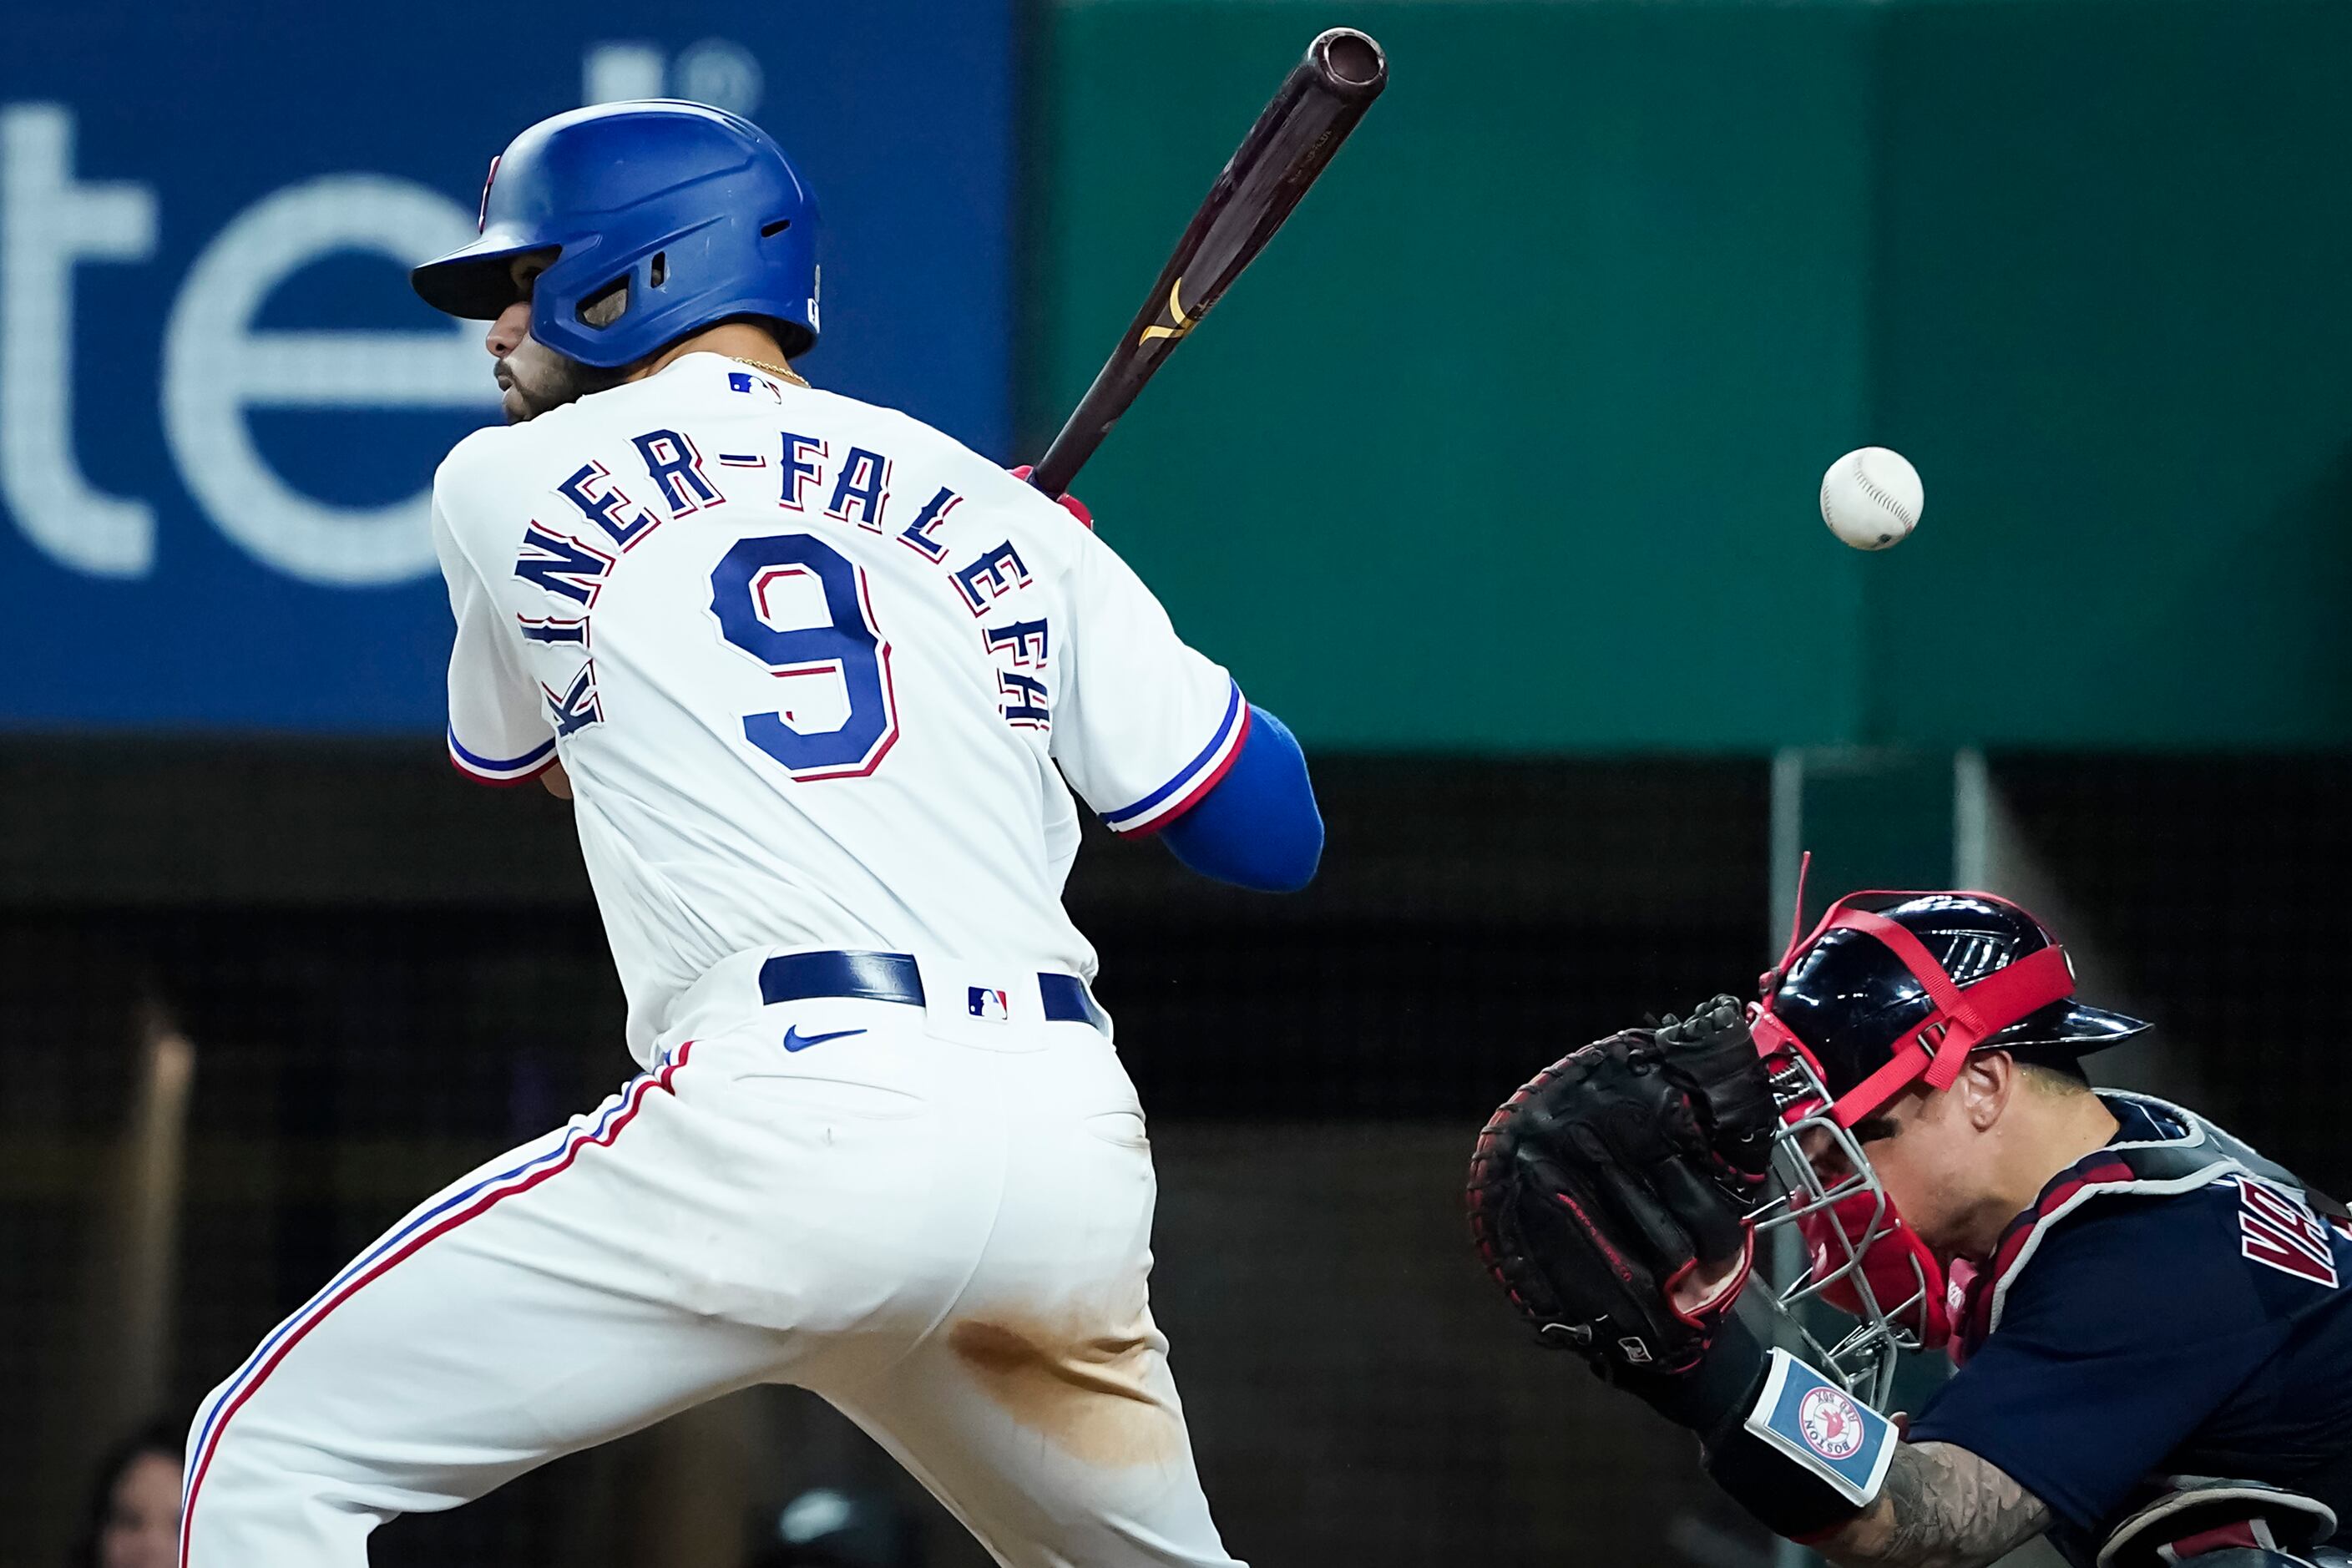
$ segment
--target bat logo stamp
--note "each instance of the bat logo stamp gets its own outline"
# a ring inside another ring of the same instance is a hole
[[[1171,286],[1168,304],[1170,314],[1174,324],[1171,326],[1155,325],[1145,328],[1138,341],[1139,346],[1160,339],[1180,340],[1190,332],[1201,318],[1196,314],[1188,318],[1181,300],[1181,276]]]

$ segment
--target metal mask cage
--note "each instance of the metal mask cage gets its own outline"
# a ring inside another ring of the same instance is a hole
[[[1874,1247],[1899,1235],[1900,1221],[1854,1135],[1829,1114],[1832,1099],[1815,1067],[1802,1051],[1783,1047],[1765,1056],[1768,1077],[1782,1125],[1774,1141],[1766,1197],[1747,1216],[1759,1239],[1750,1295],[1769,1304],[1780,1323],[1784,1342],[1856,1399],[1883,1413],[1887,1409],[1900,1353],[1927,1348],[1918,1327],[1937,1304],[1942,1286],[1907,1248],[1895,1258],[1896,1289],[1887,1291],[1885,1267],[1874,1283],[1864,1259]],[[1855,1318],[1853,1328],[1838,1336],[1832,1310]],[[1844,1298],[1835,1308],[1823,1297],[1832,1291]],[[1817,1161],[1832,1165],[1827,1178]]]

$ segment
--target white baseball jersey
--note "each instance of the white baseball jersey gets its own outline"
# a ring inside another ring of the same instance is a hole
[[[630,1049],[648,1063],[676,996],[728,955],[758,947],[835,947],[951,954],[1093,977],[1095,954],[1061,908],[1060,892],[1080,836],[1066,779],[1114,829],[1143,830],[1168,820],[1219,778],[1247,729],[1247,708],[1228,672],[1182,644],[1154,596],[1108,547],[1052,500],[941,434],[897,412],[778,380],[740,361],[698,353],[647,378],[461,442],[436,476],[433,525],[458,626],[449,673],[450,755],[462,771],[491,783],[527,779],[559,756],[572,784],[583,849],[630,1005]]]
[[[267,1337],[205,1404],[190,1436],[182,1568],[365,1568],[369,1532],[397,1514],[455,1507],[541,1463],[751,1384],[791,1382],[826,1397],[902,1459],[1006,1568],[1235,1568],[1212,1521],[1148,1292],[1154,1184],[1140,1104],[1098,1017],[1049,1014],[1039,971],[1091,972],[1092,954],[1058,904],[1078,834],[1065,776],[1118,828],[1150,827],[1211,786],[1246,733],[1246,709],[1226,673],[1185,647],[1139,580],[1076,519],[989,463],[907,417],[698,353],[651,377],[461,443],[437,476],[435,527],[457,617],[449,747],[460,768],[494,782],[526,778],[560,755],[572,781],[583,846],[631,1003],[630,1046],[648,1070],[599,1108],[478,1169],[417,1206]],[[791,949],[893,950],[968,984],[922,984],[923,1003],[767,987],[761,975]]]

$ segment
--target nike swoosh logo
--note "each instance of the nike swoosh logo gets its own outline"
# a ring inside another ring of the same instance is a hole
[[[782,1040],[783,1049],[789,1053],[798,1051],[835,1039],[866,1033],[865,1028],[855,1028],[809,1036],[799,1035],[795,1027],[789,1027]]]

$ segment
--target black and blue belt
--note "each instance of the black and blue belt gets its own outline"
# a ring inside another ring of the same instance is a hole
[[[919,965],[911,954],[856,951],[819,951],[781,954],[765,961],[759,973],[761,994],[766,1005],[824,998],[866,1000],[924,1006],[926,996]],[[1110,1033],[1109,1020],[1079,976],[1054,972],[1038,972],[1036,975],[1044,1015],[1048,1021],[1084,1023],[1107,1035]]]

